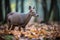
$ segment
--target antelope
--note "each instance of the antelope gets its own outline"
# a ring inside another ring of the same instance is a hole
[[[11,28],[11,25],[15,25],[19,25],[24,28],[25,28],[25,27],[30,20],[32,16],[33,18],[33,16],[37,17],[39,15],[35,12],[34,11],[34,6],[33,9],[30,5],[29,8],[29,12],[27,14],[15,12],[12,12],[8,13],[7,18],[7,22],[9,26],[8,30],[9,29]],[[12,26],[12,27],[11,31],[12,30],[16,27]]]

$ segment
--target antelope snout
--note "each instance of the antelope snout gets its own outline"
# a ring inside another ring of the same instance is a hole
[[[36,14],[36,18],[37,17],[40,15]]]

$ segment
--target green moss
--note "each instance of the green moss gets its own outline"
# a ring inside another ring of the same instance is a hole
[[[9,35],[7,35],[3,38],[6,40],[12,40],[13,38],[13,36]]]

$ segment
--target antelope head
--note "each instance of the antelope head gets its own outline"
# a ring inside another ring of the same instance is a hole
[[[30,15],[33,16],[38,17],[39,16],[36,12],[35,7],[33,7],[29,6]]]

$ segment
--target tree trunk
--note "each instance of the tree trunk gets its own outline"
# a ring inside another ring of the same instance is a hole
[[[18,0],[16,0],[16,12],[18,12]]]
[[[21,13],[25,12],[24,11],[24,0],[21,0]]]
[[[5,23],[7,20],[7,15],[10,11],[11,13],[10,1],[11,0],[5,0]]]
[[[48,19],[47,16],[48,18],[47,12],[48,14],[47,5],[46,0],[42,0],[42,5],[44,12],[44,21],[47,22],[48,20]]]
[[[50,19],[51,14],[52,9],[53,11],[53,17],[51,17],[51,20],[53,18],[53,21],[59,21],[59,9],[57,5],[57,0],[51,0],[51,4],[50,9],[48,13],[50,13],[48,15]]]
[[[3,15],[2,10],[2,0],[0,0],[0,23],[3,19]]]
[[[52,10],[53,8],[53,4],[54,6],[53,1],[54,0],[51,0],[50,9],[48,12],[48,19],[49,21],[53,19],[53,15],[51,18],[51,14],[54,14],[50,12],[54,11]]]
[[[54,9],[54,14],[53,17],[54,15],[53,20],[55,21],[59,21],[59,9],[57,4],[57,0],[54,0],[54,6],[53,11]]]

